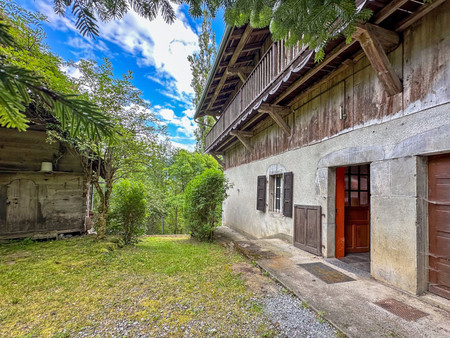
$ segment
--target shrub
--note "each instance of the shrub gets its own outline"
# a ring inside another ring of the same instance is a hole
[[[214,228],[221,224],[222,202],[227,197],[226,192],[230,186],[222,171],[215,169],[207,169],[200,175],[191,180],[187,186],[184,195],[184,217],[186,226],[191,235],[201,240],[211,240]]]
[[[125,245],[134,244],[137,240],[138,236],[144,234],[146,229],[147,204],[146,197],[146,190],[143,184],[139,182],[131,182],[128,180],[124,180],[114,186],[113,206],[109,216],[110,225],[112,231],[121,235]]]

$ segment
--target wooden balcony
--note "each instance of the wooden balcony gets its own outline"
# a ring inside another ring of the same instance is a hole
[[[241,118],[242,114],[252,107],[258,100],[260,100],[275,81],[280,78],[287,69],[292,66],[293,62],[299,58],[306,49],[295,46],[286,47],[284,41],[276,41],[271,46],[263,56],[258,63],[229,104],[223,109],[220,117],[207,135],[205,141],[206,149],[209,150],[213,143],[221,137],[226,135],[234,124]],[[309,57],[313,53],[308,53]]]

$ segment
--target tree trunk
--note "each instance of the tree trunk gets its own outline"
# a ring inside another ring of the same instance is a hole
[[[175,207],[175,223],[174,234],[177,234],[178,226],[178,207]]]
[[[97,239],[103,239],[106,237],[107,225],[107,215],[109,211],[111,192],[112,194],[113,178],[112,171],[106,169],[105,185],[105,189],[104,191],[99,183],[98,178],[94,181],[94,184],[98,193],[100,197],[100,203],[96,220],[96,226],[95,226],[97,233]]]

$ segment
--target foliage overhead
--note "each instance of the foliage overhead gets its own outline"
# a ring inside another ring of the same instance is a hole
[[[257,28],[269,27],[274,40],[285,39],[288,44],[302,44],[316,50],[316,60],[321,60],[324,56],[323,48],[328,41],[343,33],[349,42],[356,28],[356,20],[367,20],[371,15],[371,10],[364,9],[358,12],[356,7],[355,0],[196,0],[182,0],[178,1],[170,0],[99,0],[93,1],[71,0],[54,0],[55,12],[63,15],[67,7],[72,6],[72,12],[77,19],[76,25],[82,34],[94,36],[99,35],[95,14],[103,21],[107,21],[120,18],[132,9],[143,17],[153,20],[160,11],[165,20],[170,23],[176,18],[175,11],[171,4],[188,4],[191,15],[195,17],[203,15],[206,8],[208,15],[214,16],[217,10],[221,7],[225,9],[225,20],[228,25],[239,27],[249,22],[252,27]]]
[[[50,112],[53,117],[57,119],[62,128],[73,136],[77,136],[81,130],[91,138],[110,136],[114,136],[110,120],[100,112],[96,105],[79,97],[75,90],[70,90],[73,86],[67,76],[60,71],[63,62],[51,53],[43,43],[45,35],[39,23],[46,18],[41,15],[26,11],[13,4],[4,5],[0,7],[0,123],[1,127],[16,128],[21,131],[27,130],[29,119],[25,113],[31,102],[39,109]],[[10,18],[6,18],[5,14],[10,14]]]
[[[97,0],[93,1],[75,0],[54,0],[54,9],[57,14],[65,15],[66,9],[71,7],[72,14],[76,17],[76,26],[84,36],[89,36],[94,37],[100,35],[96,21],[97,16],[103,22],[120,19],[131,10],[135,12],[139,15],[149,20],[154,20],[159,13],[167,23],[172,23],[176,18],[176,6],[182,3],[187,4],[192,15],[197,17],[201,15],[203,0],[185,0],[181,1],[173,0]],[[219,5],[219,0],[211,0],[206,4],[210,12],[215,12]]]
[[[371,10],[364,9],[358,12],[354,0],[286,0],[282,1],[272,0],[233,0],[230,5],[226,6],[225,17],[226,22],[231,25],[241,26],[249,21],[252,27],[258,28],[269,27],[274,40],[285,39],[288,45],[303,44],[316,51],[316,61],[322,60],[324,56],[323,49],[328,41],[337,37],[343,33],[349,42],[355,30],[357,20],[367,20],[372,14]]]

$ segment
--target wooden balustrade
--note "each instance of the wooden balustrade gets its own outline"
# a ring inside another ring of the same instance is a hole
[[[206,149],[218,138],[222,135],[225,130],[237,120],[241,113],[247,109],[266,89],[301,53],[303,49],[297,45],[286,47],[284,41],[280,40],[272,44],[248,77],[233,99],[225,109],[220,117],[205,138]]]

